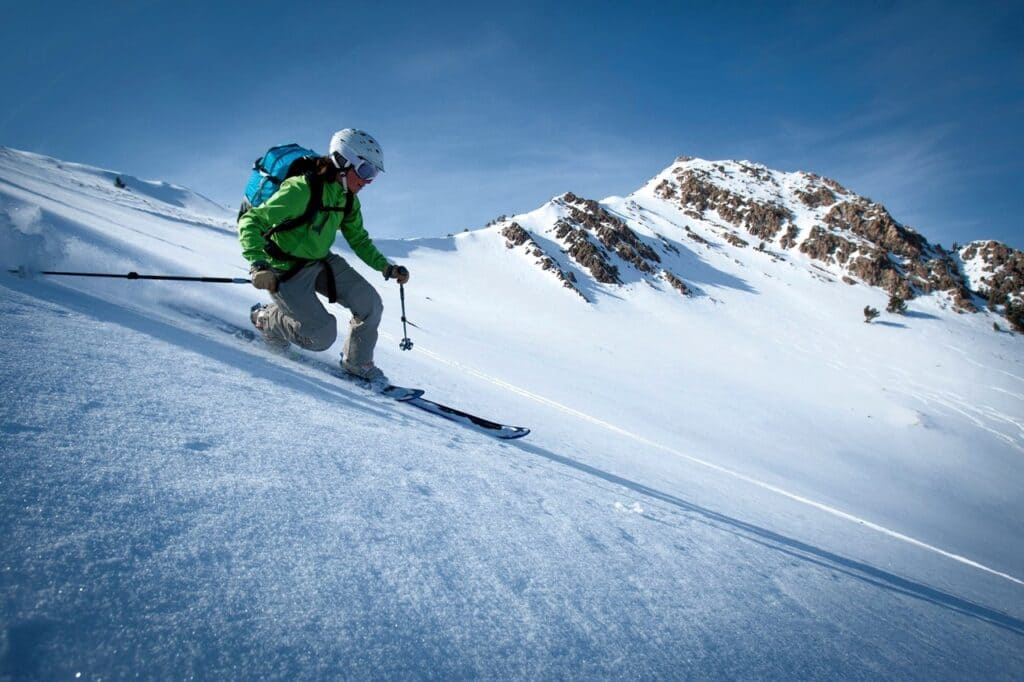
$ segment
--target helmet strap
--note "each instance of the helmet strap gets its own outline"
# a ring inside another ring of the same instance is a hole
[[[352,165],[341,153],[336,151],[331,156],[332,161],[337,168],[341,171],[345,171]]]

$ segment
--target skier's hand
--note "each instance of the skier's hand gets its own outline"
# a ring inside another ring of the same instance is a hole
[[[403,266],[391,264],[389,264],[383,273],[385,280],[395,278],[399,284],[403,285],[409,281],[410,275],[408,269]]]
[[[259,262],[252,265],[250,269],[250,274],[253,286],[258,289],[266,290],[273,293],[277,291],[279,282],[276,273],[265,263]]]

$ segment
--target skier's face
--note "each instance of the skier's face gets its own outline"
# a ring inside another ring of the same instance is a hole
[[[364,180],[356,173],[355,169],[350,166],[345,172],[345,183],[347,187],[353,194],[357,194],[363,187],[369,184],[373,180]]]

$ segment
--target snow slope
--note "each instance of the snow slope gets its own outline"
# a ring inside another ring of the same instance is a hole
[[[643,190],[602,204],[674,242],[680,251],[670,267],[702,293],[692,298],[640,280],[615,288],[590,283],[591,305],[504,244],[499,226],[442,239],[379,242],[382,251],[413,271],[406,292],[415,350],[401,353],[397,290],[364,268],[388,306],[377,359],[394,381],[424,387],[428,397],[534,429],[523,441],[500,443],[373,395],[203,325],[189,309],[245,325],[249,305],[263,295],[247,286],[0,275],[0,452],[0,539],[0,677],[367,677],[606,678],[636,677],[965,678],[1019,679],[1024,672],[1024,468],[1024,366],[1019,337],[993,333],[986,315],[956,315],[940,297],[914,299],[910,316],[863,324],[862,306],[886,307],[882,291],[839,284],[797,259],[688,243],[671,208]],[[245,277],[229,213],[182,189],[125,178],[127,190],[114,188],[114,173],[0,149],[0,248],[4,266]],[[556,208],[550,205],[514,220],[542,232]]]

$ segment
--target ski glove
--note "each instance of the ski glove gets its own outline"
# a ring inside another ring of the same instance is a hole
[[[384,276],[385,280],[395,278],[399,284],[403,285],[409,281],[410,275],[408,269],[403,266],[390,264],[384,270]]]
[[[276,273],[271,269],[267,263],[260,261],[252,265],[250,269],[250,275],[252,283],[255,288],[269,291],[273,293],[277,291],[279,282]]]

